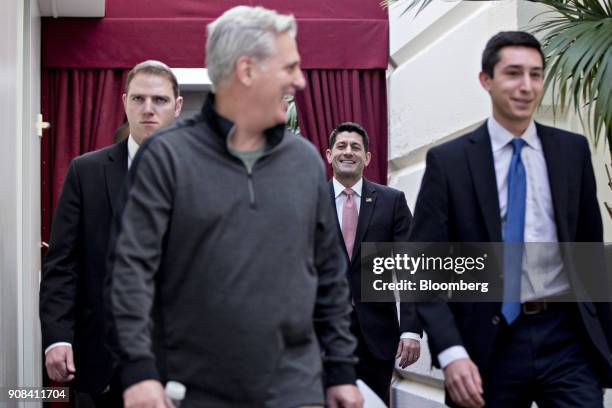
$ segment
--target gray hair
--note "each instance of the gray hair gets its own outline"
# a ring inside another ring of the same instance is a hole
[[[282,15],[274,11],[261,7],[237,6],[227,11],[207,26],[206,59],[209,77],[214,89],[230,76],[234,69],[236,61],[243,56],[251,57],[259,63],[275,51],[275,38],[277,34],[287,33],[294,39],[297,33],[297,25],[293,15]]]

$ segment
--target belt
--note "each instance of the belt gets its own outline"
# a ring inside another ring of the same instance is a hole
[[[560,310],[565,310],[568,303],[560,301],[530,301],[521,304],[521,310],[524,315],[534,315],[539,314],[548,310],[555,309]]]
[[[551,303],[543,301],[534,301],[530,302],[526,302],[521,305],[522,312],[526,315],[533,315],[541,313],[549,309]]]

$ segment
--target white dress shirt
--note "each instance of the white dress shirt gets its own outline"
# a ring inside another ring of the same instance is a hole
[[[547,167],[540,139],[538,137],[533,119],[521,137],[526,142],[521,151],[521,159],[525,168],[527,185],[526,198],[524,242],[543,243],[525,246],[523,254],[521,284],[521,303],[527,302],[563,294],[570,291],[569,280],[563,270],[563,264],[557,243],[558,239]],[[508,173],[514,149],[510,143],[514,138],[513,134],[501,126],[494,118],[490,117],[487,122],[491,143],[503,231],[507,213]],[[468,357],[466,350],[461,346],[453,346],[440,353],[438,357],[442,369],[456,359]]]
[[[532,245],[526,245],[523,255],[521,286],[521,303],[527,302],[563,294],[569,292],[570,288],[569,282],[563,270],[563,264],[558,245],[558,239],[548,173],[541,142],[536,133],[535,123],[532,121],[527,129],[521,137],[526,143],[522,150],[521,158],[525,168],[527,182],[524,239],[525,243],[543,243]],[[492,118],[487,122],[491,138],[503,231],[507,210],[508,171],[513,152],[510,142],[514,136]]]
[[[131,134],[130,134],[128,138],[127,144],[128,152],[128,156],[127,163],[128,169],[130,169],[133,159],[135,156],[139,148],[139,144],[135,141]]]
[[[334,177],[332,180],[334,191],[337,215],[340,226],[342,229],[342,217],[343,205],[347,198],[346,194],[342,194],[346,187],[343,185]],[[363,185],[363,177],[350,188],[354,191],[354,201],[357,209],[357,213],[359,214],[360,208]],[[409,332],[403,332],[400,337],[402,339],[411,339],[420,341],[420,334]]]
[[[347,198],[346,194],[342,194],[346,187],[334,178],[332,179],[334,190],[335,198],[337,214],[340,226],[342,229],[342,224],[343,206]],[[357,213],[359,214],[363,184],[363,177],[358,182],[354,184],[351,188],[354,192],[354,201],[357,209]]]

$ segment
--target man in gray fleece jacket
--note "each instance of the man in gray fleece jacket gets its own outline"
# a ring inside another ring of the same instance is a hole
[[[322,161],[312,144],[284,129],[286,99],[305,86],[295,40],[296,24],[293,16],[283,16],[267,9],[241,6],[232,9],[208,26],[207,63],[214,89],[199,114],[153,135],[142,146],[131,169],[126,204],[120,216],[111,254],[110,310],[116,329],[114,337],[126,407],[171,407],[163,392],[161,381],[174,380],[187,385],[187,395],[181,407],[294,407],[323,404],[325,395],[328,406],[361,407],[362,398],[354,384],[355,342],[349,331],[350,306],[344,259],[341,254]]]

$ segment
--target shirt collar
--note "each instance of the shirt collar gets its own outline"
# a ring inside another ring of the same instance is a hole
[[[128,157],[130,161],[131,162],[134,158],[140,146],[137,144],[131,134],[128,137],[127,145],[128,151]]]
[[[215,99],[215,94],[211,91],[207,97],[202,108],[202,113],[204,117],[216,134],[226,141],[230,133],[234,127],[234,123],[230,120],[218,114],[214,107]],[[266,138],[266,150],[267,150],[279,144],[283,139],[285,131],[285,124],[281,124],[265,130],[264,134]]]
[[[342,193],[346,187],[343,185],[334,177],[332,180],[333,185],[334,189],[335,198],[338,198]],[[358,197],[361,197],[362,193],[363,183],[363,178],[360,178],[358,182],[354,184],[351,188]]]
[[[493,152],[496,152],[503,148],[507,145],[514,139],[514,135],[497,122],[493,116],[490,116],[487,122],[487,126],[490,137]],[[535,123],[532,119],[525,132],[520,136],[526,143],[526,145],[536,150],[542,150],[541,143],[538,137]]]

